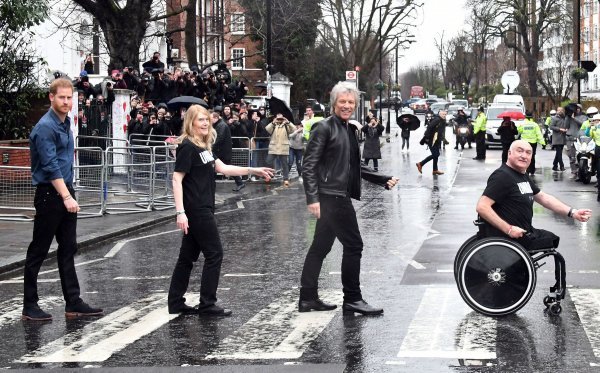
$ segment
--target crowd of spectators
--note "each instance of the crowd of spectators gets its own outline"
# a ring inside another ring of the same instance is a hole
[[[88,74],[93,68],[91,58],[87,58],[87,66],[73,83],[78,91],[79,107],[78,120],[79,134],[83,136],[78,146],[107,146],[85,136],[110,137],[111,105],[115,100],[114,89],[126,89],[136,92],[132,95],[127,132],[128,139],[134,139],[136,144],[147,145],[154,141],[165,141],[180,135],[186,109],[185,105],[177,107],[167,104],[174,98],[181,96],[192,96],[204,100],[212,112],[217,113],[219,118],[215,123],[219,129],[221,140],[224,136],[230,138],[226,142],[226,147],[241,148],[249,148],[253,150],[263,150],[266,156],[271,136],[267,128],[271,120],[267,117],[265,106],[253,111],[244,99],[248,89],[242,81],[232,81],[225,64],[220,64],[216,70],[209,68],[200,71],[197,67],[166,69],[164,63],[160,59],[160,53],[156,52],[150,60],[143,63],[141,72],[131,66],[111,71],[110,77],[97,85],[91,85]],[[300,172],[301,157],[297,143],[294,159]],[[255,155],[252,159],[252,167],[264,162]],[[236,180],[237,186],[240,190],[240,181]],[[291,168],[292,160],[288,164],[284,165]],[[298,130],[294,129],[297,138]]]

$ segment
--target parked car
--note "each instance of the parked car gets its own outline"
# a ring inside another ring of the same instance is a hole
[[[452,105],[458,105],[462,106],[466,108],[468,108],[469,104],[468,105],[468,100],[464,99],[455,99],[451,101]]]
[[[248,105],[249,109],[255,111],[259,109],[259,107],[266,107],[267,103],[267,96],[251,96],[245,95],[244,100]]]

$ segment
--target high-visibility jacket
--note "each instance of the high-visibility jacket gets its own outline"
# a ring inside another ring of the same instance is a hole
[[[545,121],[545,125],[548,126],[549,126],[552,119],[552,116],[548,116]]]
[[[521,139],[531,144],[538,143],[545,146],[545,141],[539,126],[536,122],[528,118],[527,118],[522,125],[518,126],[518,131],[521,136]]]
[[[484,132],[485,134],[486,128],[487,119],[484,113],[480,112],[476,118],[473,127],[473,133],[476,134],[480,132]]]
[[[582,134],[586,132],[589,127],[590,129],[591,124],[589,119],[582,123],[580,130]]]
[[[588,128],[587,132],[586,130],[586,135],[590,136],[594,141],[596,145],[596,146],[600,146],[600,127],[599,125],[595,125]]]
[[[308,142],[310,135],[310,131],[312,127],[313,124],[325,119],[321,116],[314,116],[313,118],[309,119],[305,122],[303,124],[303,136]]]

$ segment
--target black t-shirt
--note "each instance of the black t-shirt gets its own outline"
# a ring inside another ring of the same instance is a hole
[[[482,194],[495,201],[492,207],[495,212],[504,220],[509,224],[522,228],[528,231],[532,229],[532,224],[534,195],[538,194],[540,190],[527,174],[522,174],[516,171],[505,164],[493,172],[489,177],[486,188]]]
[[[176,154],[175,171],[182,172],[186,174],[182,181],[184,210],[188,213],[201,209],[209,209],[214,212],[215,200],[215,191],[216,187],[215,178],[215,160],[210,152],[203,148],[197,146],[186,138],[177,148]]]

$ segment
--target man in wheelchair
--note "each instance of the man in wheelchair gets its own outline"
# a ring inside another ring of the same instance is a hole
[[[532,149],[528,142],[519,140],[512,143],[508,152],[508,161],[490,175],[487,185],[477,204],[479,233],[466,240],[459,249],[455,258],[454,268],[455,278],[461,296],[469,306],[478,312],[491,316],[503,316],[516,312],[526,304],[534,293],[536,282],[536,270],[543,265],[542,260],[549,257],[554,257],[556,283],[552,286],[543,303],[551,314],[558,315],[561,311],[560,303],[565,294],[566,282],[565,259],[556,249],[560,238],[548,231],[534,228],[532,222],[534,200],[555,213],[571,217],[582,222],[588,221],[591,216],[591,209],[573,209],[556,198],[541,191],[526,172],[532,158]]]
[[[559,238],[551,232],[532,227],[533,207],[533,201],[556,213],[567,216],[582,222],[587,222],[591,216],[591,209],[574,209],[560,201],[555,197],[540,190],[526,172],[532,157],[532,148],[526,141],[518,140],[511,144],[508,154],[508,160],[490,175],[485,189],[476,206],[476,211],[486,224],[479,228],[484,237],[511,237],[528,250],[533,250],[558,246]]]

